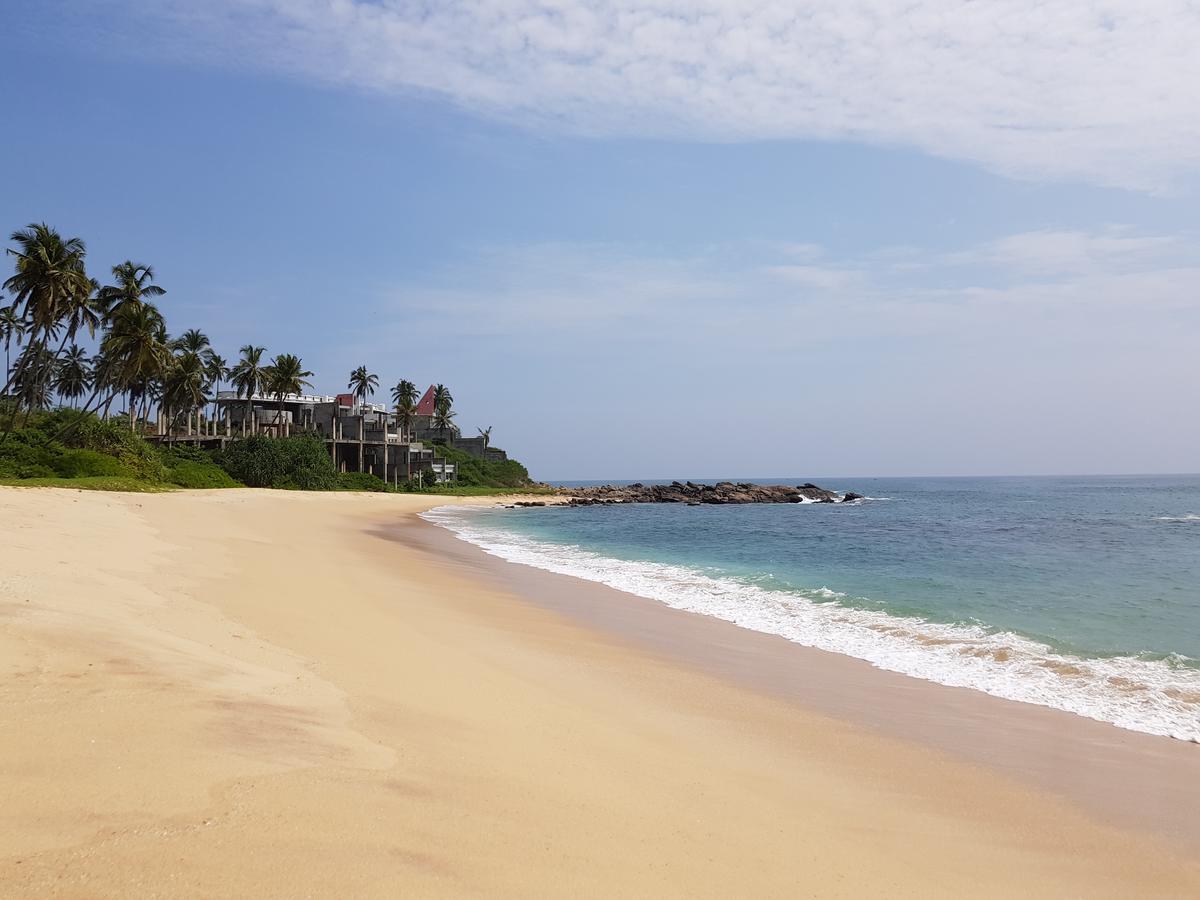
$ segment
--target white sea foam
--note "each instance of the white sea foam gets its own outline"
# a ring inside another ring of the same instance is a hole
[[[1181,522],[1200,522],[1200,515],[1192,514],[1186,514],[1188,515],[1176,516],[1158,516],[1154,518],[1158,521],[1183,523]]]
[[[970,688],[1003,698],[1055,708],[1137,731],[1200,743],[1200,670],[1181,665],[1186,659],[1148,660],[1132,657],[1085,659],[1064,655],[1043,644],[1012,633],[990,631],[981,625],[948,625],[844,606],[838,602],[846,596],[826,587],[800,592],[775,591],[731,579],[717,578],[683,567],[661,563],[623,561],[599,555],[579,547],[541,542],[491,526],[461,508],[443,507],[422,515],[496,557],[549,571],[591,580],[680,609],[715,617],[751,630],[778,635],[802,645],[856,657],[884,669],[946,685]]]

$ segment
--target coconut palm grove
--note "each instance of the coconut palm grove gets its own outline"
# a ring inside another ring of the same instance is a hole
[[[393,459],[390,480],[364,470],[341,470],[320,434],[286,417],[285,402],[310,389],[312,375],[300,355],[246,343],[234,357],[221,355],[201,328],[192,327],[172,335],[161,307],[167,293],[150,265],[129,260],[112,265],[106,284],[89,274],[85,241],[36,222],[12,233],[6,253],[13,266],[0,298],[0,333],[5,355],[5,383],[0,395],[0,482],[51,485],[66,481],[77,487],[138,490],[248,486],[319,490],[486,491],[529,487],[526,468],[488,449],[492,427],[481,428],[473,446],[484,451],[474,455],[454,446],[459,435],[451,390],[439,382],[423,399],[415,382],[400,378],[390,390],[390,408],[383,414],[408,442],[423,420],[432,448],[402,470]],[[380,391],[380,376],[361,363],[349,371],[347,393],[361,409]],[[274,421],[253,413],[254,404],[272,397],[279,406]],[[220,433],[221,441],[202,441],[200,436]],[[455,472],[453,482],[435,473]]]

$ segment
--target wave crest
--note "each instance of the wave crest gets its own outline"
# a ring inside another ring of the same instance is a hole
[[[1016,633],[993,631],[978,624],[944,624],[841,605],[845,595],[826,587],[796,591],[779,591],[670,564],[617,560],[575,546],[546,543],[480,523],[469,510],[442,506],[421,515],[496,557],[549,571],[594,581],[680,609],[715,617],[747,629],[777,635],[801,645],[860,658],[877,667],[949,686],[966,687],[1007,699],[1059,709],[1136,731],[1200,743],[1200,670],[1186,665],[1190,660],[1152,660],[1126,656],[1096,659],[1072,657]]]

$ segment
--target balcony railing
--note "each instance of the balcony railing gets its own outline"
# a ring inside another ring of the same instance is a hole
[[[285,394],[281,398],[285,404],[289,403],[312,404],[329,404],[337,402],[338,397],[327,395]],[[218,391],[216,397],[217,402],[246,403],[248,398],[240,395],[235,391]],[[251,404],[278,404],[280,399],[277,395],[257,393],[249,398]],[[367,412],[383,413],[387,411],[387,406],[383,404],[365,403],[360,403],[352,407]]]

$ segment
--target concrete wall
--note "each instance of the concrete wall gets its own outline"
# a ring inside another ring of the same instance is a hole
[[[479,436],[466,438],[460,437],[453,440],[453,447],[468,453],[477,458],[493,462],[503,461],[507,459],[507,455],[505,451],[499,448],[488,446],[485,454],[484,439]]]

